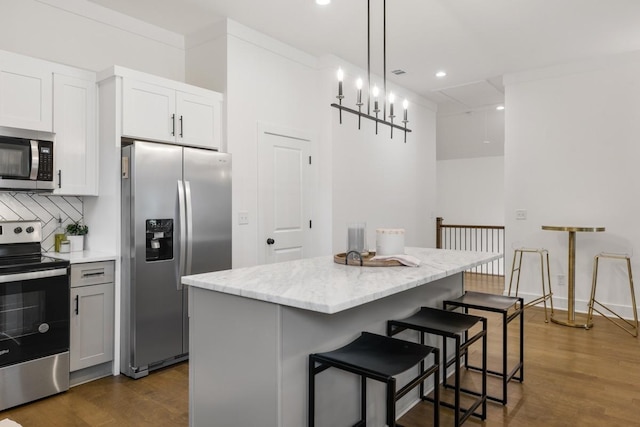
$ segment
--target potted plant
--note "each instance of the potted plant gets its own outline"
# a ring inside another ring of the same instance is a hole
[[[84,237],[88,232],[88,226],[82,224],[78,221],[72,223],[67,225],[66,229],[67,239],[70,243],[70,252],[82,251],[84,248]]]

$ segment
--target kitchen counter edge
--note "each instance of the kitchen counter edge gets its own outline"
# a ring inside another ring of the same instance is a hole
[[[379,299],[459,273],[485,263],[501,258],[503,254],[483,252],[460,251],[426,248],[406,248],[406,253],[420,259],[422,263],[419,268],[405,267],[358,267],[341,265],[333,262],[333,256],[327,256],[206,273],[182,277],[182,283],[189,286],[327,314],[332,314]]]
[[[62,253],[54,252],[46,252],[42,255],[57,259],[67,260],[72,264],[77,264],[94,262],[107,261],[114,261],[118,258],[115,254],[111,253],[89,250],[79,252]]]

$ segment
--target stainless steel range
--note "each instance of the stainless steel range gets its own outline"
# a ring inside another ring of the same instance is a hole
[[[21,404],[67,390],[69,386],[69,334],[70,310],[69,262],[41,256],[41,225],[39,221],[17,221],[13,222],[0,222],[0,411]]]

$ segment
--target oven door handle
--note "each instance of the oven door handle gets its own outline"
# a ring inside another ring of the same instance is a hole
[[[0,283],[5,283],[30,280],[67,275],[67,268],[60,268],[58,269],[46,270],[40,271],[20,273],[14,274],[0,275]]]

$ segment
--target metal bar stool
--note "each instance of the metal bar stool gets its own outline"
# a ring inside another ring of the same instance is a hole
[[[549,317],[547,313],[547,305],[546,301],[549,300],[551,308],[551,315],[552,317],[554,312],[553,305],[549,265],[549,255],[547,250],[543,248],[519,248],[514,251],[512,267],[509,284],[508,295],[511,296],[512,286],[514,274],[517,270],[515,294],[515,297],[518,297],[520,276],[523,254],[528,253],[536,253],[540,256],[542,291],[542,296],[535,299],[525,304],[525,307],[529,307],[537,304],[543,301],[545,313],[545,322],[549,323]],[[546,267],[546,279],[547,286],[545,286],[545,265]],[[516,261],[518,266],[516,267]]]
[[[523,298],[468,291],[460,297],[452,300],[444,300],[443,307],[446,311],[452,307],[462,307],[468,315],[469,309],[481,310],[502,314],[502,341],[503,345],[502,360],[502,371],[496,371],[487,369],[487,373],[500,377],[502,381],[502,397],[498,397],[487,395],[488,399],[507,405],[507,384],[512,378],[523,382],[524,325],[523,320],[524,312],[524,303]],[[519,317],[519,361],[508,373],[508,338],[508,323]],[[469,364],[468,358],[465,358],[465,368],[479,371],[481,368]],[[519,376],[515,375],[519,372]]]
[[[424,334],[434,334],[442,337],[442,354],[444,373],[443,385],[447,387],[446,374],[448,366],[454,365],[454,403],[440,401],[441,405],[454,410],[454,426],[458,427],[472,415],[484,420],[486,419],[486,363],[487,353],[486,332],[487,322],[485,318],[466,314],[425,307],[421,307],[419,311],[413,315],[401,320],[391,320],[387,322],[387,335],[392,336],[407,329],[419,331],[421,342],[424,342]],[[470,346],[482,339],[482,383],[480,392],[467,389],[461,387],[460,366],[460,360],[462,356],[466,355]],[[473,403],[467,408],[461,408],[460,395],[461,391],[477,397]],[[477,324],[481,324],[482,328],[478,333],[462,341],[462,334]],[[447,350],[447,339],[455,340],[455,356],[448,361]],[[434,399],[424,396],[425,400],[434,401],[438,399],[438,387],[434,387]],[[481,406],[481,413],[475,412]],[[420,394],[424,395],[422,389]]]
[[[375,334],[363,332],[360,337],[348,344],[338,349],[328,352],[309,355],[309,387],[308,426],[313,427],[315,423],[315,376],[331,367],[337,368],[361,376],[361,402],[360,406],[361,418],[353,427],[366,427],[366,382],[367,378],[386,383],[386,426],[391,427],[401,427],[396,422],[396,413],[395,406],[396,402],[419,384],[422,396],[423,383],[430,375],[434,375],[434,384],[438,384],[440,363],[438,348],[432,347]],[[417,365],[421,366],[419,374],[400,390],[396,390],[396,381],[395,376]],[[434,405],[433,426],[439,426],[439,395],[436,391],[434,398]],[[425,369],[425,360],[430,354],[434,354],[434,363]]]
[[[608,253],[600,253],[594,257],[594,262],[592,284],[591,294],[588,309],[588,317],[587,324],[591,325],[593,321],[593,311],[595,311],[634,337],[638,337],[638,319],[630,259],[628,255]],[[630,291],[634,317],[633,323],[624,318],[596,299],[596,292],[599,258],[626,260]],[[598,307],[605,310],[610,314],[616,317],[617,320],[604,313],[599,311]]]

